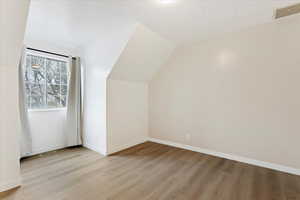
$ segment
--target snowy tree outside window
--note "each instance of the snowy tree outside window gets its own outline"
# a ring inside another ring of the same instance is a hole
[[[67,103],[68,81],[69,78],[68,73],[68,63],[65,61],[32,54],[27,54],[26,59],[25,77],[26,93],[28,108],[33,110],[36,109],[46,109],[61,108],[65,108]]]

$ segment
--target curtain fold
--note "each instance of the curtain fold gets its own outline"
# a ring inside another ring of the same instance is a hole
[[[81,62],[79,57],[76,57],[74,60],[70,55],[69,59],[70,67],[70,78],[69,82],[67,110],[66,127],[66,140],[67,146],[72,146],[81,145],[82,143],[82,101],[81,72]]]
[[[19,102],[20,122],[21,126],[20,145],[20,151],[21,157],[24,157],[31,154],[32,152],[32,139],[29,122],[28,113],[28,107],[26,95],[25,76],[24,77],[25,72],[26,56],[26,47],[24,47],[22,53],[19,64]]]

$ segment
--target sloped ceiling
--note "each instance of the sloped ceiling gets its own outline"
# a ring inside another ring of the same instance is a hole
[[[109,76],[110,79],[122,80],[141,81],[150,81],[154,75],[159,69],[165,63],[172,52],[174,48],[173,44],[156,33],[150,30],[146,27],[142,25],[138,25],[135,31],[128,42],[125,48],[122,52],[118,60],[114,66]]]
[[[92,41],[97,34],[105,29],[113,28],[116,21],[123,22],[124,26],[134,21],[143,24],[164,37],[178,43],[201,40],[211,36],[255,25],[272,21],[275,9],[300,2],[300,0],[228,0],[224,1],[216,0],[168,0],[174,2],[170,4],[163,4],[162,2],[167,0],[50,0],[32,0],[31,12],[35,14],[34,22],[36,27],[31,27],[32,32],[37,34],[43,32],[45,37],[49,39],[53,37],[56,39],[64,38],[64,42],[68,41],[67,38],[71,41],[76,39],[75,43],[86,43],[87,40]]]
[[[96,4],[87,0],[32,0],[31,3],[25,38],[25,43],[30,46],[47,50],[56,51],[60,53],[75,53],[81,55],[87,67],[96,67],[104,71],[109,71],[113,66],[133,31],[136,25],[136,21],[125,15],[116,7],[107,1],[100,1]]]
[[[124,13],[131,16],[138,21],[164,37],[169,39],[177,43],[194,43],[203,40],[209,39],[223,34],[227,32],[232,32],[236,31],[260,24],[267,23],[273,21],[274,13],[275,9],[300,2],[300,0],[111,0],[114,2],[118,2]],[[162,3],[164,2],[174,2],[172,3]]]
[[[45,43],[44,47],[49,44],[66,49],[74,49],[86,58],[86,62],[88,66],[94,66],[104,70],[111,70],[122,50],[130,37],[137,23],[143,24],[156,33],[169,40],[177,44],[193,43],[220,35],[229,32],[235,31],[259,24],[265,23],[273,21],[274,9],[300,2],[300,0],[228,0],[224,1],[216,0],[168,0],[174,2],[170,4],[161,3],[166,0],[50,0],[31,0],[31,6],[27,29],[26,38],[27,43],[37,46],[41,43]]]

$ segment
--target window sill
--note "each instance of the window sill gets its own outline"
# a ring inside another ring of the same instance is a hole
[[[63,111],[67,111],[67,108],[50,108],[48,109],[28,109],[28,112],[48,112]]]

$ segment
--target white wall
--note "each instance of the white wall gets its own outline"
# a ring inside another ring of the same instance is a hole
[[[107,154],[107,116],[106,118],[107,110],[106,102],[107,98],[107,81],[108,75],[124,48],[128,40],[134,29],[135,25],[130,25],[126,28],[122,27],[114,33],[111,33],[107,35],[103,35],[96,40],[83,48],[83,62],[85,66],[85,87],[84,110],[84,123],[83,127],[84,135],[84,146],[95,151],[105,155]]]
[[[198,45],[179,48],[170,60],[167,66],[160,71],[150,85],[150,137],[175,142],[240,156],[287,166],[300,169],[299,127],[300,111],[299,75],[300,71],[300,15],[256,27],[237,33],[228,34],[220,38],[203,42]]]
[[[30,128],[31,128],[32,146],[32,151],[31,155],[45,152],[63,148],[67,146],[66,135],[65,137],[64,127],[66,120],[66,110],[55,110],[35,111],[33,110],[28,113]]]
[[[107,144],[108,154],[113,153],[146,141],[148,137],[148,118],[149,114],[148,109],[148,83],[160,68],[164,65],[171,53],[174,47],[173,44],[156,33],[144,26],[139,24],[130,38],[109,75],[107,83]]]
[[[107,85],[107,110],[109,111],[107,114],[107,120],[108,154],[116,152],[146,141],[148,136],[148,88],[147,83],[141,82],[126,81],[116,80],[108,80]]]
[[[0,46],[0,97],[1,101],[0,108],[0,184],[0,192],[17,186],[21,184],[19,158],[20,154],[19,145],[19,136],[20,132],[18,94],[18,63],[21,52],[23,42],[25,27],[29,4],[29,0],[20,1],[18,0],[0,0],[0,25],[1,29]]]
[[[105,155],[107,154],[107,117],[106,119],[107,107],[106,103],[107,97],[107,81],[108,75],[124,49],[132,32],[133,32],[135,25],[130,25],[126,28],[120,26],[120,29],[113,33],[103,35],[93,42],[94,43],[88,44],[83,49],[83,54],[82,59],[85,66],[85,88],[84,111],[84,146]]]
[[[104,155],[107,153],[107,148],[106,144],[107,140],[106,133],[107,135],[106,126],[106,84],[107,74],[100,69],[95,67],[86,68],[84,99],[84,122],[83,127],[84,133],[84,137],[83,141],[85,146]]]

